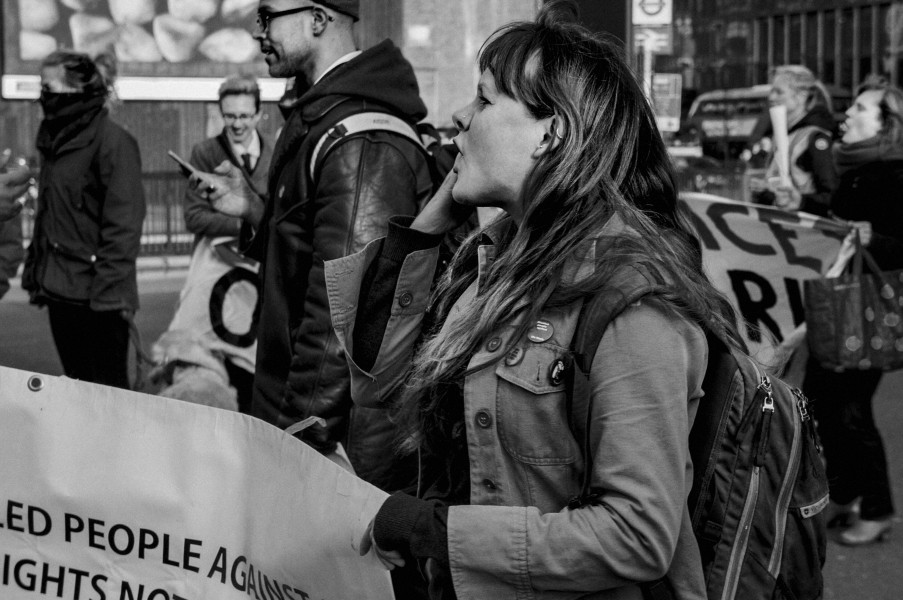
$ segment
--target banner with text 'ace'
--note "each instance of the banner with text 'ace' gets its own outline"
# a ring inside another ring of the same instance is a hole
[[[690,193],[680,195],[688,207],[701,244],[705,270],[716,287],[725,293],[737,312],[743,334],[752,355],[764,363],[769,364],[774,346],[780,343],[805,320],[803,286],[804,280],[822,277],[834,262],[848,229],[847,225],[804,213],[792,212],[771,207],[737,202],[710,195]]]
[[[298,440],[259,420],[232,412],[92,384],[0,367],[0,598],[7,600],[57,598],[69,600],[391,600],[389,576],[375,557],[358,555],[359,540],[386,495],[323,457]]]

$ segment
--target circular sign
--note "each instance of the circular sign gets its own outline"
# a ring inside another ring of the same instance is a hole
[[[644,13],[650,16],[654,16],[660,14],[666,7],[666,0],[639,0],[639,6]]]

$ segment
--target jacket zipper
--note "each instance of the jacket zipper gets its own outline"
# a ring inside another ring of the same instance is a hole
[[[760,381],[757,389],[762,390],[765,395],[762,405],[762,416],[759,429],[759,443],[754,450],[754,465],[750,480],[748,491],[740,521],[739,534],[732,551],[725,579],[725,585],[722,595],[722,600],[734,600],[739,580],[741,566],[745,557],[749,539],[751,522],[754,515],[758,497],[760,476],[760,455],[763,450],[762,440],[767,438],[768,431],[765,427],[770,427],[771,417],[774,411],[774,403],[771,384],[767,376],[759,374],[758,366],[752,362]]]
[[[804,415],[809,418],[803,402],[798,394],[797,408],[800,420],[798,420],[797,411],[790,410],[793,415],[793,437],[790,455],[790,468],[784,479],[778,501],[775,519],[775,535],[774,544],[769,562],[768,569],[772,576],[777,577],[782,558],[784,537],[786,528],[786,521],[789,511],[790,495],[799,470],[799,461],[801,449],[801,442],[802,428],[801,421]],[[795,396],[799,390],[793,389]]]

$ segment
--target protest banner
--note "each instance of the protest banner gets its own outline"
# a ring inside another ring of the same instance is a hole
[[[707,194],[683,193],[680,198],[688,207],[702,247],[704,269],[715,286],[727,295],[741,321],[740,328],[751,354],[765,365],[771,364],[775,346],[781,342],[804,321],[803,281],[822,276],[830,267],[838,253],[848,229],[846,225],[805,213],[788,211],[766,206],[738,202]]]
[[[69,600],[388,600],[393,598],[388,573],[373,555],[358,556],[359,540],[387,495],[325,459],[303,443],[263,421],[233,412],[71,380],[0,367],[0,599],[13,600],[51,597]]]
[[[258,266],[256,262],[243,257],[234,249],[235,239],[227,237],[213,238],[202,237],[196,246],[192,256],[184,287],[181,292],[178,305],[168,330],[188,333],[197,339],[207,340],[209,345],[237,365],[250,373],[254,372],[257,345],[256,338],[259,296]],[[156,354],[167,355],[167,348],[163,347]]]

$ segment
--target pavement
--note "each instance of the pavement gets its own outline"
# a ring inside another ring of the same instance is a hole
[[[894,518],[894,532],[888,541],[865,547],[849,548],[836,543],[837,532],[832,530],[824,569],[825,581],[824,600],[900,600],[903,596],[903,517]],[[18,280],[14,280],[10,291],[0,302],[0,365],[53,375],[62,374],[44,311],[29,305],[27,296],[21,289]],[[142,307],[135,316],[145,349],[168,327],[187,271],[187,257],[167,257],[145,260],[140,264],[138,280]],[[884,438],[889,464],[889,473],[899,513],[903,514],[903,370],[886,374],[878,389],[874,403],[875,417]]]

